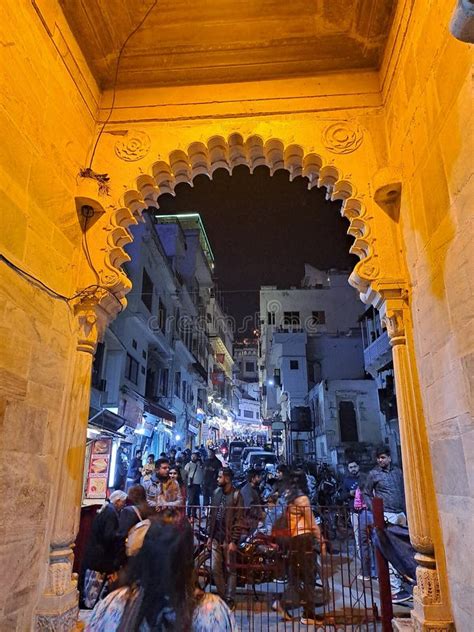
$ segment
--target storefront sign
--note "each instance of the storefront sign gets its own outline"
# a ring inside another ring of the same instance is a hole
[[[105,438],[93,441],[90,456],[86,493],[86,498],[91,499],[105,499],[107,495],[109,469],[110,465],[112,444],[112,439]]]

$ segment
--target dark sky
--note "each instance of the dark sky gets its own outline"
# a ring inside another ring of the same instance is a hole
[[[351,269],[358,259],[348,253],[352,240],[346,233],[348,224],[340,215],[340,202],[325,201],[325,189],[307,189],[307,179],[300,177],[289,183],[288,171],[280,170],[270,177],[268,167],[258,167],[252,175],[246,166],[235,168],[231,177],[225,169],[214,172],[213,181],[203,175],[195,178],[193,187],[183,183],[176,186],[176,197],[166,194],[159,197],[159,214],[190,212],[200,213],[214,253],[216,280],[223,296],[226,311],[240,323],[246,315],[254,315],[258,310],[258,291],[261,285],[276,285],[280,287],[299,286],[304,274],[304,263],[309,263],[321,269],[336,268]],[[252,328],[247,326],[247,335]]]

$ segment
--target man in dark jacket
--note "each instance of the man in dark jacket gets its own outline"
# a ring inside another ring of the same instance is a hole
[[[131,460],[128,467],[126,487],[126,492],[133,485],[139,484],[142,474],[142,465],[143,467],[142,458],[142,450],[137,450],[134,457]]]
[[[219,595],[225,599],[232,609],[234,603],[237,579],[235,563],[237,548],[244,529],[243,516],[244,509],[242,495],[233,486],[233,471],[229,468],[221,468],[218,472],[217,484],[219,488],[214,492],[209,519],[209,539],[207,545],[211,553],[211,566],[215,584]],[[227,584],[225,578],[225,570],[227,570]]]
[[[247,473],[247,483],[240,489],[245,509],[245,528],[247,534],[253,532],[257,527],[259,522],[264,519],[265,515],[262,509],[262,501],[259,490],[262,478],[262,470],[250,469]]]
[[[406,510],[403,479],[402,471],[391,463],[390,450],[386,447],[381,447],[377,452],[377,466],[369,472],[367,479],[364,486],[364,495],[366,503],[371,509],[372,505],[372,499],[374,496],[382,498],[384,503],[384,513],[391,516],[384,515],[387,521],[394,524],[406,524],[406,519],[405,512]]]
[[[347,464],[348,473],[343,480],[342,491],[342,498],[348,505],[350,513],[351,521],[353,528],[357,552],[360,558],[360,539],[359,518],[362,510],[360,507],[356,509],[354,507],[354,501],[357,489],[361,490],[363,489],[366,476],[360,473],[359,465],[356,461],[352,461]],[[370,579],[370,576],[362,576],[363,579]]]
[[[204,471],[202,488],[203,500],[203,505],[206,506],[210,505],[213,494],[217,486],[217,480],[218,472],[222,467],[222,462],[217,458],[215,449],[209,449],[209,457],[204,462],[203,467]]]
[[[377,466],[370,471],[364,486],[364,499],[371,510],[373,496],[382,498],[384,505],[384,516],[387,523],[394,525],[407,526],[403,477],[401,470],[392,464],[389,448],[383,446],[376,451]],[[392,602],[399,603],[409,600],[411,596],[408,592],[402,589],[402,581],[391,566],[390,580],[392,592]]]
[[[79,583],[79,588],[81,592],[81,601],[84,597],[83,592],[85,574],[87,570],[97,571],[108,575],[118,570],[120,563],[119,557],[120,553],[119,520],[119,514],[125,505],[127,497],[126,493],[120,490],[116,490],[111,495],[109,501],[99,512],[96,516],[92,525],[90,537],[87,543],[81,571],[81,575]]]

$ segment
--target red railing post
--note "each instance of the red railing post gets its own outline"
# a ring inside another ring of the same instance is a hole
[[[380,594],[381,606],[381,619],[383,632],[392,632],[393,609],[391,592],[389,567],[388,562],[377,547],[375,549]],[[375,496],[372,500],[372,505],[374,521],[374,527],[380,529],[385,529],[383,505],[383,500]]]

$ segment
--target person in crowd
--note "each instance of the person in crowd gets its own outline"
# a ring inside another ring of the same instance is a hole
[[[173,466],[170,466],[169,473],[170,480],[173,480],[177,482],[180,490],[183,501],[183,505],[185,503],[186,495],[186,487],[183,480],[180,467],[177,464]]]
[[[150,506],[158,511],[166,507],[181,507],[183,504],[183,499],[177,481],[170,479],[169,473],[170,467],[169,460],[165,458],[161,458],[156,461],[155,466],[155,471],[150,480],[144,483],[147,501]]]
[[[202,442],[201,444],[198,451],[199,451],[201,458],[202,462],[203,461],[207,458],[207,451],[205,446]]]
[[[187,513],[188,517],[198,517],[198,510],[200,507],[200,499],[201,487],[204,477],[204,472],[199,451],[194,451],[191,456],[191,461],[185,465],[184,472],[184,479],[186,484],[187,494],[187,500],[188,506]]]
[[[124,507],[120,513],[119,520],[119,535],[125,537],[133,526],[149,517],[150,513],[150,507],[147,501],[145,488],[140,484],[131,487],[128,492],[127,500],[128,504]]]
[[[130,562],[123,586],[111,593],[96,606],[86,627],[86,632],[233,632],[237,631],[234,615],[223,601],[216,595],[205,593],[195,594],[193,578],[193,554],[192,533],[189,527],[155,521],[150,527],[144,539],[142,548]]]
[[[232,609],[234,604],[237,580],[235,563],[237,548],[244,530],[244,509],[243,500],[240,492],[233,487],[233,471],[229,468],[221,468],[218,473],[217,488],[213,495],[211,508],[208,520],[208,529],[209,537],[207,546],[211,553],[211,568],[218,594],[225,599]]]
[[[81,595],[81,601],[83,601],[83,593],[88,572],[93,571],[107,575],[111,575],[117,571],[120,565],[119,550],[120,546],[119,525],[119,515],[127,500],[127,494],[121,490],[115,490],[106,501],[94,519],[92,525],[90,537],[86,546],[79,582],[79,588]]]
[[[316,598],[315,591],[316,570],[315,557],[315,549],[319,548],[322,559],[326,554],[326,548],[320,529],[316,522],[307,494],[305,473],[301,470],[297,470],[290,475],[288,488],[284,495],[287,505],[287,515],[289,542],[288,573],[288,586],[285,590],[280,600],[276,600],[272,605],[272,609],[280,613],[285,620],[292,620],[289,610],[302,607],[303,609],[300,621],[302,625],[323,625],[323,618],[315,613]]]
[[[117,452],[116,468],[115,473],[114,489],[124,491],[126,487],[128,467],[128,455],[126,450],[121,446],[120,446]]]
[[[142,475],[141,482],[143,483],[150,479],[154,471],[155,467],[155,458],[154,454],[149,454],[147,458],[146,462],[142,469]]]
[[[347,464],[348,474],[343,478],[342,491],[342,500],[347,503],[350,514],[358,556],[360,557],[360,530],[359,525],[361,512],[366,508],[358,503],[357,508],[354,503],[356,495],[360,496],[366,477],[360,471],[359,464],[354,460]],[[362,575],[361,579],[370,579],[370,575],[366,576]]]
[[[287,465],[280,463],[276,469],[276,480],[273,485],[273,493],[278,494],[278,496],[282,496],[286,492],[288,485],[289,469]]]
[[[127,505],[121,511],[119,517],[118,533],[119,561],[122,566],[126,561],[126,554],[125,550],[126,540],[130,529],[140,522],[149,518],[152,513],[152,509],[147,502],[145,488],[141,485],[136,485],[129,488],[127,499]]]
[[[364,485],[364,500],[371,511],[373,497],[378,497],[383,499],[385,521],[389,524],[407,526],[406,510],[403,477],[402,471],[392,463],[389,447],[382,446],[376,451],[377,466],[369,472]],[[393,567],[390,567],[390,579],[392,594],[392,602],[397,603],[402,603],[411,599],[411,594],[402,588],[402,580]]]
[[[218,472],[222,465],[221,461],[216,457],[216,450],[211,448],[208,453],[209,454],[208,458],[204,461],[203,468],[204,469],[203,476],[202,492],[203,496],[203,506],[209,506],[214,492],[217,486],[217,478]]]
[[[262,471],[257,469],[249,469],[247,473],[247,483],[240,489],[245,509],[245,523],[246,533],[251,533],[257,529],[259,522],[264,520],[265,515],[262,506],[263,504],[259,489],[262,479]]]
[[[172,448],[169,452],[169,460],[170,466],[172,466],[176,464],[176,458],[177,452],[175,448]]]
[[[140,449],[136,451],[135,456],[131,460],[128,467],[127,475],[127,479],[126,490],[133,485],[139,484],[142,474],[142,452]]]
[[[191,459],[191,450],[188,448],[186,448],[182,453],[182,457],[184,465],[186,465]]]

